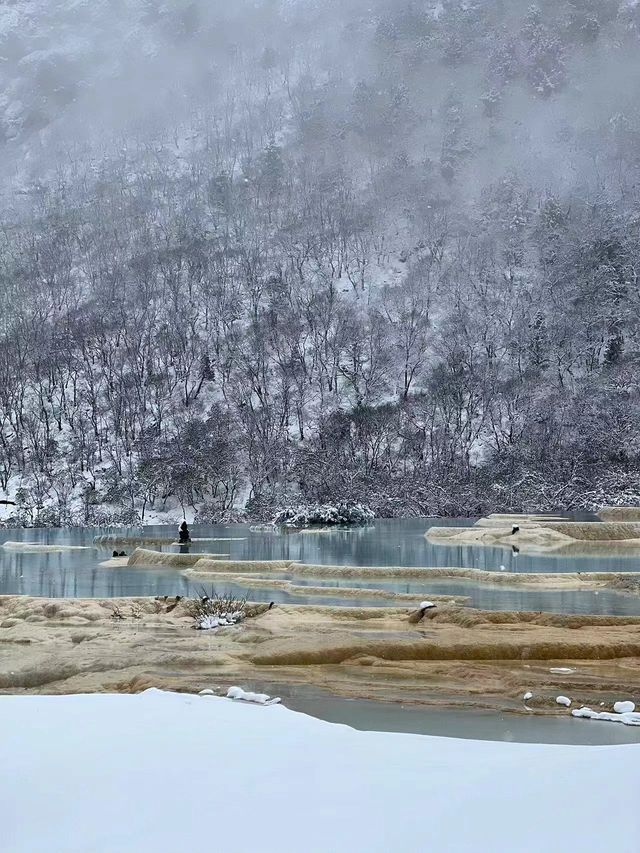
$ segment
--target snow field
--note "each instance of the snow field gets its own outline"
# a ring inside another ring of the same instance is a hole
[[[416,735],[357,731],[292,712],[281,705],[258,709],[252,703],[150,691],[138,695],[0,696],[0,812],[3,853],[88,853],[166,853],[210,847],[240,851],[368,853],[428,849],[459,853],[535,853],[574,849],[589,853],[610,849],[620,853],[637,853],[640,825],[635,793],[640,781],[640,746],[578,747],[460,740]],[[615,779],[616,797],[607,795]]]

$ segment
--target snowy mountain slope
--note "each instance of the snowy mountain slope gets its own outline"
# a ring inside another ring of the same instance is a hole
[[[166,515],[227,518],[247,503],[254,518],[294,501],[370,503],[378,514],[476,514],[496,509],[580,507],[636,499],[640,482],[638,277],[640,137],[638,7],[613,0],[547,2],[407,3],[384,0],[268,2],[33,2],[5,3],[0,10],[0,191],[0,493],[18,498],[13,523],[90,523]]]

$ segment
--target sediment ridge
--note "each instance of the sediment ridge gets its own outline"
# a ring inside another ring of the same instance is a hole
[[[561,692],[581,704],[593,705],[640,693],[640,617],[600,617],[481,611],[446,603],[433,607],[419,624],[410,624],[408,616],[418,606],[365,608],[288,605],[255,606],[242,624],[212,632],[192,630],[188,605],[180,600],[169,612],[165,602],[145,598],[104,600],[52,599],[0,596],[1,691],[58,693],[102,691],[136,692],[150,686],[195,692],[216,685],[222,690],[232,684],[311,684],[346,696],[522,710],[521,696],[526,689],[535,695],[526,705],[541,713],[559,713],[555,698]],[[559,667],[569,672],[551,672]]]
[[[295,577],[362,581],[410,580],[423,582],[426,593],[431,582],[443,580],[466,581],[492,586],[552,590],[592,590],[609,589],[629,593],[640,592],[640,573],[624,572],[520,573],[451,567],[361,566],[333,566],[317,564],[305,564],[289,560],[255,561],[235,561],[224,557],[201,554],[184,555],[137,549],[127,561],[128,565],[166,566],[180,568],[189,579],[213,582],[226,581],[254,588],[281,588],[299,595],[316,594],[316,590],[322,590],[322,594],[359,595],[363,598],[372,591],[383,598],[385,591],[343,586],[332,588],[295,585]],[[386,591],[387,597],[394,598],[393,591]]]

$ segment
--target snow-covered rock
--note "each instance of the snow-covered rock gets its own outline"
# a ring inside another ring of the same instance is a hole
[[[214,691],[209,688],[205,688],[207,689],[200,690],[198,695],[201,696],[211,696],[215,695]]]
[[[529,699],[533,698],[533,694],[531,691],[527,691],[523,696],[523,700],[526,701],[531,700]]]
[[[571,699],[565,696],[561,695],[557,697],[556,698],[556,703],[563,706],[568,707],[571,705]]]
[[[620,723],[630,726],[640,726],[640,713],[626,712],[621,713],[597,712],[585,706],[579,709],[575,709],[571,712],[574,717],[581,718]],[[618,704],[627,704],[625,703],[615,703]]]
[[[422,610],[430,609],[436,607],[436,604],[430,601],[426,600],[420,603],[419,609]]]
[[[278,697],[273,698],[266,694],[252,692],[246,691],[237,686],[233,686],[228,689],[226,696],[231,699],[244,701],[262,705],[271,705],[280,703],[280,698]]]
[[[584,706],[578,709],[573,709],[571,712],[572,716],[579,718],[597,718],[599,713],[594,711],[588,707]]]
[[[628,701],[618,701],[614,703],[614,711],[621,714],[634,712],[636,707],[634,702],[626,700]]]

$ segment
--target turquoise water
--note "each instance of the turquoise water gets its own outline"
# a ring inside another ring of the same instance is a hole
[[[442,546],[429,543],[423,534],[432,525],[468,526],[473,520],[397,519],[376,521],[372,526],[320,533],[253,532],[248,525],[204,525],[191,527],[192,537],[231,539],[235,541],[193,542],[191,552],[211,552],[227,555],[232,559],[286,559],[311,564],[367,566],[407,566],[476,568],[499,572],[501,566],[512,572],[640,571],[640,559],[618,555],[607,557],[523,556],[504,549],[469,546]],[[139,595],[187,595],[200,589],[203,583],[187,581],[178,569],[104,568],[99,564],[111,555],[111,549],[68,552],[28,553],[0,549],[0,594],[22,594],[53,597],[113,597]],[[640,596],[601,591],[551,592],[508,589],[452,580],[429,581],[426,570],[424,582],[387,579],[376,580],[295,578],[297,585],[372,588],[415,594],[417,599],[429,594],[469,595],[472,605],[488,609],[548,610],[553,612],[640,615]],[[102,531],[95,529],[47,530],[0,530],[0,543],[11,539],[53,545],[92,545],[95,534],[106,532],[140,535],[140,530]],[[388,603],[384,599],[363,597],[288,596],[284,591],[251,589],[252,600],[380,606]],[[171,538],[175,533],[174,527],[144,527],[144,535]],[[231,584],[217,585],[219,590],[244,592]]]

